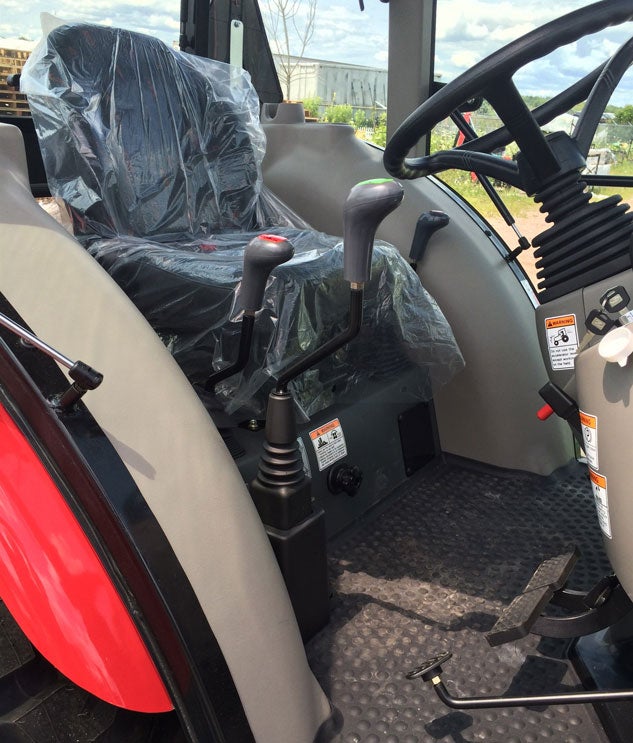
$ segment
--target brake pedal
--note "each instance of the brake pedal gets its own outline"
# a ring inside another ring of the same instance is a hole
[[[546,559],[538,566],[523,592],[514,598],[501,614],[493,627],[486,635],[486,639],[491,646],[496,646],[520,639],[526,636],[556,591],[560,590],[565,584],[579,556],[579,550],[574,546],[564,553],[560,555]]]

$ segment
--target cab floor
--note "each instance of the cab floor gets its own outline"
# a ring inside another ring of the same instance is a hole
[[[580,688],[577,676],[566,658],[567,642],[530,636],[492,649],[484,638],[504,606],[523,588],[542,559],[562,553],[571,542],[579,546],[582,555],[570,579],[570,587],[584,590],[609,571],[585,467],[575,464],[547,478],[473,467],[463,462],[437,462],[417,474],[385,504],[330,545],[330,575],[333,593],[331,623],[307,644],[308,659],[323,688],[343,716],[341,743],[420,743],[493,741],[497,743],[603,743],[608,740],[591,705],[582,705],[455,711],[443,706],[426,683],[406,680],[405,673],[446,649],[454,656],[444,667],[444,680],[452,694],[468,696],[562,692]]]

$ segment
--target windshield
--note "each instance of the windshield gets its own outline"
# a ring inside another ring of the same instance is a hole
[[[532,2],[475,0],[467,5],[457,0],[438,0],[434,75],[442,82],[448,82],[488,55],[524,34],[568,12],[590,4],[579,2]],[[583,38],[531,63],[516,73],[512,79],[531,110],[564,90],[605,61],[633,34],[632,23],[627,23]],[[476,173],[452,170],[442,173],[440,177],[483,215],[512,249],[518,247],[519,235],[524,235],[530,241],[549,227],[537,204],[520,190],[493,179],[489,181],[510,211],[515,223],[509,226],[487,193],[481,179]],[[630,72],[625,75],[605,110],[590,149],[586,171],[587,175],[633,175],[633,76]],[[491,105],[484,101],[480,108],[464,116],[479,136],[497,128],[502,124]],[[434,128],[430,146],[432,152],[449,149],[463,140],[455,124],[447,119]],[[564,131],[572,135],[582,107],[582,102],[542,127],[544,132]],[[617,191],[629,203],[633,204],[633,189],[591,186],[594,198],[601,199]],[[518,258],[534,283],[538,282],[532,251],[528,250]],[[495,152],[499,157],[513,159],[519,150],[514,143]]]

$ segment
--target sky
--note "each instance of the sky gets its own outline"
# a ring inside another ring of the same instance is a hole
[[[588,4],[582,0],[529,0],[438,0],[437,37],[435,66],[442,80],[448,81],[491,52],[553,18]],[[170,43],[178,39],[180,0],[81,0],[26,0],[26,9],[24,0],[0,0],[0,37],[23,37],[34,39],[39,37],[39,12],[47,11],[67,20],[83,20],[127,27],[153,34]],[[388,6],[378,0],[364,0],[366,10],[361,13],[357,0],[317,0],[317,13],[313,36],[305,54],[310,57],[380,67],[386,66]],[[550,58],[531,65],[514,78],[523,94],[546,95],[558,92],[597,66],[633,33],[633,21],[620,26],[610,28],[561,49]],[[633,72],[623,82],[613,101],[616,105],[633,104]],[[267,0],[259,0],[265,12]],[[308,0],[300,0],[303,11]]]

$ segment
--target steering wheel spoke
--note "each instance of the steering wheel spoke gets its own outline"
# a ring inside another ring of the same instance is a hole
[[[513,81],[509,80],[498,80],[496,85],[487,92],[486,97],[504,123],[509,132],[528,162],[533,172],[539,179],[544,180],[555,174],[559,168],[556,158],[532,113],[523,100]]]
[[[522,189],[523,185],[516,163],[487,153],[476,152],[455,148],[451,150],[439,151],[428,156],[411,159],[407,161],[411,166],[409,180],[425,175],[435,174],[453,168],[491,177]],[[402,174],[400,178],[407,179],[407,174]]]
[[[623,44],[605,65],[586,102],[575,128],[572,138],[576,140],[579,149],[585,158],[591,146],[592,141],[603,113],[616,87],[633,61],[633,38]]]
[[[537,123],[542,127],[580,103],[586,100],[607,63],[603,63],[583,78],[573,84],[550,100],[532,110],[532,115]],[[465,142],[460,148],[486,152],[490,152],[510,144],[514,139],[507,127],[503,126],[495,130],[479,137],[475,140]]]

